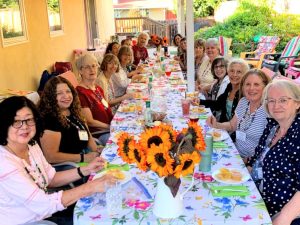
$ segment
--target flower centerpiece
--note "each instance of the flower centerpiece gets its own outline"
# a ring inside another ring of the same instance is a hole
[[[168,186],[174,198],[176,196],[181,182],[180,177],[193,173],[195,165],[199,163],[201,159],[200,151],[205,151],[205,144],[202,132],[202,127],[194,122],[189,122],[188,127],[179,132],[175,131],[172,126],[164,124],[147,129],[143,132],[141,134],[138,141],[131,135],[125,132],[121,134],[117,142],[118,146],[118,154],[126,163],[135,163],[139,169],[145,171],[152,170],[160,177],[164,179],[164,183]]]
[[[166,47],[168,46],[168,38],[165,36],[161,38],[161,37],[155,34],[152,34],[150,37],[151,43],[156,46],[158,53],[163,45],[163,47]]]

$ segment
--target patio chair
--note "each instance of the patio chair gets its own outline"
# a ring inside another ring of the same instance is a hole
[[[300,56],[299,58],[291,60],[288,66],[288,67],[285,72],[286,72],[286,76],[293,79],[299,79],[300,77]]]
[[[219,36],[218,39],[220,47],[220,54],[223,56],[232,56],[232,50],[231,52],[230,48],[232,42],[232,39],[230,38],[225,37],[221,36]]]
[[[292,38],[287,44],[282,53],[268,54],[265,55],[265,59],[263,61],[262,67],[266,67],[270,69],[275,72],[280,71],[282,75],[283,73],[284,75],[284,68],[285,70],[288,66],[292,58],[297,58],[298,55],[300,50],[300,36],[299,36]]]
[[[241,52],[240,57],[245,60],[246,60],[246,62],[256,68],[261,68],[262,62],[266,53],[275,53],[275,49],[280,40],[280,38],[276,36],[261,36],[256,50],[252,52]]]

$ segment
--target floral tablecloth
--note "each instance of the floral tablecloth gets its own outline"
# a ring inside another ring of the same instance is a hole
[[[248,187],[251,194],[245,197],[213,197],[210,188],[213,186],[224,185],[214,180],[211,176],[212,172],[222,167],[235,168],[241,169],[246,173],[248,173],[242,160],[231,139],[229,138],[223,141],[225,144],[221,149],[219,145],[214,148],[212,160],[212,167],[211,172],[203,173],[196,168],[193,176],[195,180],[193,186],[184,197],[184,213],[179,217],[175,219],[160,219],[153,215],[152,208],[154,201],[158,179],[157,175],[150,171],[146,173],[139,170],[133,165],[130,165],[130,175],[140,181],[148,191],[150,195],[145,195],[137,186],[133,190],[124,186],[123,195],[123,211],[117,216],[109,216],[105,207],[105,194],[99,193],[79,200],[76,205],[74,212],[74,224],[77,225],[133,224],[143,224],[147,225],[160,224],[183,225],[199,224],[204,225],[231,224],[229,225],[248,224],[259,225],[272,223],[264,203],[254,183],[251,179],[242,184]],[[104,150],[103,155],[108,161],[117,164],[123,164],[117,153],[117,148],[115,135],[122,129],[138,135],[141,131],[142,116],[135,112],[127,113],[117,112],[112,124],[112,134],[108,144]],[[168,112],[167,115],[167,120],[171,121],[175,129],[180,130],[187,126],[188,120],[182,117],[181,104],[182,93],[179,87],[172,87],[166,95]],[[192,180],[192,176],[183,177],[180,189],[181,194],[189,186]],[[209,130],[204,124],[208,113],[200,116],[199,123],[204,126],[204,131]]]

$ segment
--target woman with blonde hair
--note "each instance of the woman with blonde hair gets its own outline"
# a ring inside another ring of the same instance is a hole
[[[267,124],[267,115],[262,105],[262,97],[264,89],[268,84],[270,82],[270,78],[262,71],[257,69],[253,69],[248,71],[243,77],[240,84],[240,94],[243,96],[240,100],[235,110],[235,113],[233,117],[230,121],[222,123],[218,123],[212,115],[207,121],[208,125],[209,125],[215,128],[222,129],[232,132],[236,132],[236,140],[235,145],[241,156],[246,162],[249,157],[254,156],[254,150],[258,143],[259,139],[262,134],[266,124]]]
[[[119,105],[123,100],[127,99],[132,98],[132,94],[126,94],[124,91],[122,96],[117,96],[118,93],[115,92],[115,88],[112,79],[113,76],[116,76],[116,73],[118,73],[120,69],[120,66],[118,58],[115,55],[111,54],[106,54],[101,64],[100,69],[100,73],[96,81],[96,82],[103,90],[105,99],[113,109],[113,112],[117,112],[116,111]]]
[[[144,61],[149,57],[148,52],[146,46],[148,43],[149,39],[149,35],[145,32],[141,32],[138,37],[137,44],[133,46],[132,47],[134,57],[134,61],[133,64],[137,66],[140,62],[141,60]]]

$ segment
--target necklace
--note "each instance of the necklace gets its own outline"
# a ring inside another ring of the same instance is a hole
[[[24,169],[26,172],[38,187],[42,190],[47,191],[47,182],[46,178],[42,172],[40,168],[36,162],[34,158],[30,153],[30,152],[27,145],[28,154],[29,156],[29,160],[32,159],[34,163],[35,168],[34,169],[30,169],[30,167],[26,160],[22,158],[21,157],[24,167]],[[14,150],[7,145],[6,146],[7,150],[12,153],[16,156],[20,158],[15,152]]]

